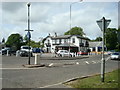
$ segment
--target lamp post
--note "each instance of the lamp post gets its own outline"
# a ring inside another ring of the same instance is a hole
[[[104,52],[105,40],[105,36],[104,38],[105,34],[105,30],[106,30],[108,26],[111,21],[112,20],[106,20],[104,16],[103,18],[97,21],[97,23],[103,33],[102,46],[102,54],[101,67],[101,81],[104,82],[104,78],[105,68],[105,61]]]
[[[70,29],[71,31],[71,26],[72,22],[71,17],[71,9],[73,4],[78,3],[84,1],[82,0],[77,1],[79,2],[74,2],[70,4]],[[70,38],[69,40],[69,57],[70,55]]]
[[[30,40],[31,36],[30,31],[34,31],[32,30],[30,30],[30,5],[32,4],[28,3],[27,2],[28,10],[28,29],[24,31],[28,31],[27,36],[29,44],[29,52],[28,63],[30,66],[30,59],[31,55],[30,50]]]

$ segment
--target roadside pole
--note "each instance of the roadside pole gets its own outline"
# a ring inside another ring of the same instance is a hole
[[[32,4],[29,3],[27,4],[28,8],[28,29],[24,31],[27,31],[28,32],[27,35],[28,40],[29,44],[29,52],[28,56],[29,54],[28,59],[28,65],[30,65],[30,59],[31,55],[30,48],[30,40],[31,36],[30,31],[34,31],[32,30],[30,30],[30,5]]]
[[[106,20],[104,16],[102,19],[97,21],[97,23],[103,33],[102,46],[102,54],[101,67],[101,82],[104,82],[105,77],[104,73],[105,75],[105,58],[104,54],[105,40],[105,30],[106,30],[108,26],[111,21],[112,20]]]
[[[102,40],[103,38],[102,42],[103,40],[102,45],[102,54],[101,67],[101,81],[104,82],[104,78],[105,68],[105,59],[104,52],[104,48],[105,44],[104,46],[105,38],[104,40],[105,28],[105,18],[103,16],[102,22],[102,26],[103,36]]]

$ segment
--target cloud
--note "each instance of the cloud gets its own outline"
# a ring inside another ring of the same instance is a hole
[[[31,13],[30,15],[31,19],[31,29],[35,30],[32,32],[31,32],[33,41],[34,40],[37,41],[39,40],[39,37],[44,37],[48,35],[48,33],[54,34],[54,32],[56,32],[60,35],[69,30],[70,28],[70,11],[69,7],[70,3],[55,3],[51,2],[51,3],[46,2],[48,3],[41,2],[43,3],[37,2],[33,3],[31,3],[31,9],[30,7]],[[101,36],[102,33],[97,24],[95,21],[101,19],[104,15],[107,19],[111,19],[112,21],[109,27],[117,27],[117,22],[118,18],[117,11],[117,6],[116,8],[117,3],[99,3],[86,2],[82,3],[77,3],[73,5],[72,6],[71,15],[72,13],[72,27],[77,26],[82,27],[87,36],[93,39],[99,36]],[[27,29],[27,8],[26,3],[22,3],[20,2],[18,3],[6,3],[2,4],[3,8],[2,7],[2,12],[3,18],[2,16],[3,23],[2,21],[3,27],[1,33],[2,33],[2,37],[9,37],[7,36],[14,32],[19,32],[21,35],[26,36],[24,35],[28,32],[25,32],[25,29]]]

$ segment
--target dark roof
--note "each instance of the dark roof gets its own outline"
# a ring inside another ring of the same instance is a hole
[[[55,37],[53,36],[48,36],[45,38],[43,39],[48,39],[46,38],[51,37],[53,39],[67,39],[73,36],[78,36],[76,37],[80,38],[88,40],[90,40],[86,37],[85,37],[78,35],[63,35]]]
[[[52,39],[66,39],[71,37],[71,35],[60,35],[62,36],[52,37]]]

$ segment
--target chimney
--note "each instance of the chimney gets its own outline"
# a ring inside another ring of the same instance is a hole
[[[49,35],[47,36],[50,36],[50,32]]]
[[[57,37],[57,33],[55,31],[55,37]]]

